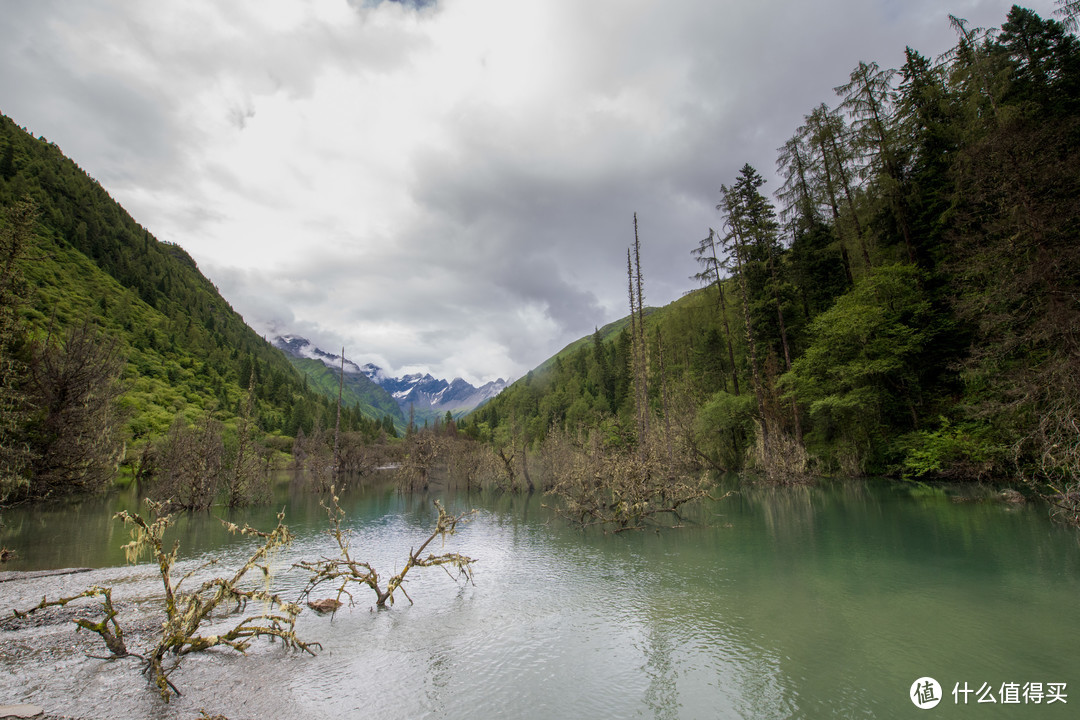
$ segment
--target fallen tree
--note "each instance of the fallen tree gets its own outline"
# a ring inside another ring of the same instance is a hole
[[[131,657],[142,661],[144,672],[166,702],[180,691],[169,678],[187,655],[223,646],[244,654],[258,637],[281,640],[284,646],[314,655],[320,644],[303,642],[295,633],[295,622],[302,609],[299,602],[288,602],[269,590],[269,583],[246,583],[244,578],[257,569],[265,580],[271,576],[270,557],[274,551],[290,543],[293,537],[284,523],[284,511],[278,514],[278,524],[270,533],[221,521],[231,533],[260,538],[263,542],[233,573],[207,579],[190,591],[183,584],[219,561],[212,560],[191,570],[177,580],[173,576],[179,552],[179,540],[166,550],[163,537],[173,518],[165,510],[166,504],[146,499],[147,517],[124,511],[114,516],[131,528],[131,541],[123,546],[128,562],[135,562],[147,552],[156,563],[163,587],[163,618],[160,632],[133,651],[120,623],[110,587],[93,586],[78,594],[51,600],[46,596],[33,608],[13,611],[13,617],[24,619],[36,612],[90,598],[99,598],[102,617],[98,621],[81,614],[73,620],[79,629],[97,633],[109,651],[107,656],[90,656],[107,661]],[[342,595],[354,599],[348,589],[350,582],[368,586],[375,592],[377,607],[392,605],[397,590],[412,602],[403,586],[408,573],[416,567],[454,567],[471,583],[470,566],[475,560],[459,553],[424,554],[435,539],[451,537],[472,512],[452,516],[435,500],[438,516],[434,530],[418,547],[410,551],[404,567],[384,582],[371,564],[352,558],[349,535],[340,525],[345,515],[331,486],[331,505],[325,505],[332,528],[326,532],[336,540],[341,556],[293,565],[312,574],[300,600],[308,597],[314,589],[326,582],[337,583],[337,599],[309,603],[315,610],[337,610]],[[223,631],[209,632],[206,627],[217,617],[241,613],[251,601],[257,601],[265,610],[244,617]]]
[[[263,544],[231,575],[209,579],[191,591],[182,590],[183,583],[197,573],[218,561],[213,560],[189,572],[175,582],[172,573],[178,557],[179,541],[168,551],[164,550],[163,535],[173,516],[162,512],[164,505],[147,499],[149,521],[140,515],[123,511],[114,516],[132,527],[131,541],[123,547],[128,561],[135,562],[147,550],[157,563],[164,591],[164,616],[159,637],[147,650],[137,653],[129,650],[112,601],[111,588],[94,586],[80,594],[51,601],[44,597],[38,605],[25,611],[13,611],[20,618],[47,607],[64,606],[80,598],[100,597],[104,618],[96,622],[81,617],[74,620],[78,627],[99,634],[111,654],[104,659],[135,657],[144,661],[144,671],[166,702],[179,691],[169,678],[185,656],[223,645],[244,654],[256,637],[279,638],[285,646],[312,654],[319,643],[305,643],[295,635],[295,621],[302,608],[264,589],[247,589],[241,583],[250,571],[258,568],[266,578],[271,572],[267,562],[271,552],[289,543],[293,537],[283,523],[284,513],[279,513],[277,527],[269,533],[224,522],[230,532],[262,538]],[[216,611],[239,612],[253,599],[264,603],[265,611],[244,618],[223,633],[207,634],[200,632]],[[176,658],[170,665],[165,661],[170,655]]]

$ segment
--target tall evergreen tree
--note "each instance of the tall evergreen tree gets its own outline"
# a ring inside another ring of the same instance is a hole
[[[913,235],[918,237],[917,260],[923,267],[933,267],[938,263],[944,226],[943,219],[952,201],[954,183],[950,175],[950,167],[959,145],[955,124],[956,118],[951,104],[943,66],[936,66],[909,46],[905,52],[906,61],[900,70],[902,79],[898,89],[896,111],[898,133],[907,150],[909,164],[905,203],[909,210],[909,222]]]
[[[1014,5],[996,38],[997,47],[1005,56],[1011,69],[1011,80],[1008,94],[1003,102],[1031,105],[1027,112],[1049,113],[1057,116],[1076,112],[1080,105],[1080,46],[1074,35],[1070,34],[1062,23],[1053,19],[1043,19],[1034,12]]]
[[[699,242],[698,246],[691,251],[705,267],[703,271],[695,275],[693,279],[714,283],[717,290],[718,311],[723,323],[724,337],[734,394],[739,395],[740,391],[734,353],[733,340],[728,320],[727,307],[721,273],[722,264],[718,257],[716,245],[717,239],[715,230],[710,227],[708,237]]]
[[[862,168],[863,177],[876,182],[879,194],[885,198],[904,244],[908,260],[915,263],[915,249],[910,227],[909,216],[904,190],[904,173],[906,162],[891,113],[892,80],[896,73],[894,69],[882,69],[875,63],[860,62],[852,72],[848,83],[835,88],[835,92],[842,98],[841,108],[847,111],[852,120],[854,145],[868,161]]]
[[[751,298],[746,269],[751,261],[750,250],[752,241],[741,198],[737,188],[721,185],[722,200],[718,208],[727,215],[725,224],[729,231],[722,241],[734,260],[742,302],[744,326],[752,386],[756,402],[763,443],[769,445],[769,422],[765,404],[766,393],[759,364],[758,337],[750,312]]]
[[[811,156],[815,160],[811,167],[816,171],[817,183],[831,213],[835,229],[843,248],[845,242],[850,242],[859,250],[866,270],[872,266],[867,240],[854,200],[855,188],[853,172],[853,164],[857,154],[847,143],[848,131],[842,118],[823,103],[806,116],[805,133],[814,152]],[[846,270],[851,283],[852,275],[845,248],[843,254]]]

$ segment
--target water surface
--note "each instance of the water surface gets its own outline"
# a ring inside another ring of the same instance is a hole
[[[907,698],[912,682],[927,675],[940,681],[945,698],[934,712],[971,717],[1072,717],[1080,698],[1080,616],[1080,547],[1077,532],[1052,525],[1039,507],[955,501],[944,495],[886,483],[830,483],[808,488],[745,488],[725,499],[696,508],[684,529],[609,535],[570,528],[552,516],[540,497],[442,494],[449,509],[480,511],[447,547],[476,558],[475,585],[454,581],[439,569],[415,570],[406,586],[414,605],[401,596],[391,610],[373,611],[373,593],[357,587],[355,604],[330,619],[305,612],[297,626],[301,637],[324,645],[317,658],[259,641],[246,658],[225,650],[190,656],[171,678],[185,694],[165,707],[138,673],[136,662],[88,660],[86,652],[100,652],[96,636],[75,633],[69,621],[0,631],[0,703],[31,702],[58,713],[91,718],[197,717],[200,708],[232,718],[475,717],[645,717],[668,718],[917,717],[923,713]],[[135,502],[129,497],[77,506],[5,512],[1,542],[20,554],[5,570],[83,565],[99,568],[88,574],[0,583],[0,611],[34,605],[43,594],[74,593],[92,584],[111,584],[134,631],[153,629],[161,590],[152,565],[125,566],[119,547],[128,536],[110,512]],[[434,521],[431,497],[401,496],[386,488],[357,491],[342,498],[358,556],[369,559],[385,577],[402,566],[407,551],[424,539]],[[290,564],[334,552],[317,499],[282,488],[277,505],[231,516],[269,530],[281,505],[298,540],[275,557],[274,589],[296,597],[307,577]],[[215,555],[227,566],[240,563],[254,544],[228,537],[211,515],[183,515],[175,528],[186,568]],[[1000,704],[1002,683],[1066,683],[1067,702],[1014,708]],[[955,704],[952,689],[965,683],[974,690],[986,683],[999,703]]]

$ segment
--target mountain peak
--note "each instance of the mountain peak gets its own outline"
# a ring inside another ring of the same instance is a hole
[[[299,358],[305,358],[319,360],[328,367],[337,370],[342,370],[342,356],[327,352],[315,346],[308,339],[294,335],[279,335],[272,340],[272,344],[287,354]],[[368,374],[359,366],[346,358],[344,362],[344,373],[349,374]]]
[[[345,359],[345,374],[361,374],[382,388],[394,398],[403,413],[407,413],[411,410],[423,417],[437,417],[447,411],[457,415],[467,413],[500,392],[507,384],[502,378],[486,383],[478,388],[459,376],[450,381],[434,377],[428,372],[419,372],[407,374],[399,378],[391,377],[380,367],[372,363],[367,363],[362,366]],[[287,354],[297,358],[317,359],[328,367],[337,370],[341,368],[341,356],[327,352],[315,346],[307,339],[297,335],[283,334],[274,338],[272,343]]]

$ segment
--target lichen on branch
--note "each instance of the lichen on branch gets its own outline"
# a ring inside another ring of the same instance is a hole
[[[112,602],[112,588],[93,586],[79,594],[50,601],[44,596],[39,604],[24,611],[13,610],[13,617],[26,618],[31,614],[49,607],[63,607],[76,600],[89,597],[102,597],[101,606],[105,616],[96,622],[80,617],[73,620],[79,629],[86,629],[99,635],[112,655],[108,659],[112,659],[138,655],[128,651],[124,638],[124,633],[115,616],[119,615]]]
[[[190,592],[181,591],[181,586],[196,570],[174,582],[171,573],[176,561],[179,542],[166,552],[163,542],[164,531],[171,522],[171,515],[162,514],[162,504],[147,500],[150,522],[137,514],[119,513],[115,516],[132,527],[132,541],[124,546],[128,561],[134,561],[147,550],[158,564],[164,590],[165,615],[161,637],[146,657],[146,671],[167,702],[171,692],[180,694],[168,679],[184,655],[223,645],[244,654],[255,637],[279,638],[286,647],[301,650],[313,655],[318,643],[305,643],[295,635],[295,622],[302,609],[298,604],[284,601],[278,595],[262,589],[246,589],[240,584],[250,570],[259,569],[265,578],[270,576],[268,560],[273,551],[288,544],[293,537],[284,523],[284,511],[278,513],[278,525],[269,534],[247,526],[241,527],[222,521],[231,533],[259,537],[265,542],[229,577],[214,577]],[[199,630],[219,608],[242,611],[250,600],[262,601],[267,608],[264,612],[248,616],[224,633],[204,635]],[[169,654],[176,656],[176,662],[166,670],[164,659]]]
[[[340,527],[345,515],[338,498],[331,487],[331,505],[324,504],[331,526],[327,532],[336,542],[340,556],[316,561],[303,561],[294,565],[309,572],[311,576],[300,596],[301,600],[310,596],[315,589],[325,583],[337,584],[336,601],[340,603],[342,596],[347,596],[352,604],[356,600],[347,588],[353,583],[367,586],[376,594],[376,607],[383,608],[394,603],[394,594],[399,588],[411,604],[413,600],[404,589],[403,584],[409,571],[415,567],[452,566],[468,582],[472,582],[471,569],[474,559],[458,553],[429,554],[424,556],[424,552],[437,537],[444,541],[455,533],[459,524],[464,523],[475,511],[454,515],[448,514],[438,500],[433,501],[439,513],[435,528],[418,548],[411,550],[403,568],[383,584],[377,571],[369,562],[353,559],[349,534]]]

